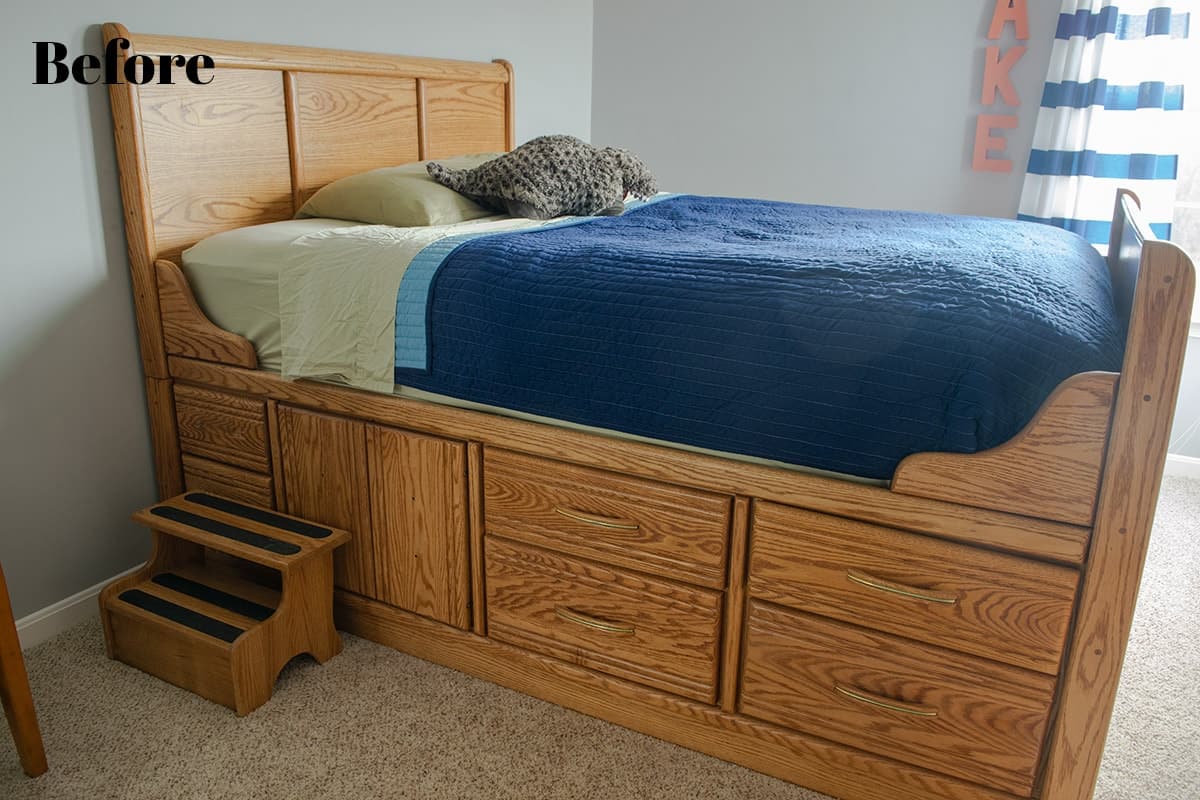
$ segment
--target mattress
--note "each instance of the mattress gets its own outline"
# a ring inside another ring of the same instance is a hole
[[[902,458],[917,451],[973,452],[998,445],[1019,431],[1058,383],[1075,372],[1118,369],[1123,339],[1103,259],[1078,236],[1045,226],[994,219],[861,210],[726,198],[675,196],[608,218],[582,218],[551,223],[493,223],[456,232],[338,227],[274,241],[283,257],[283,375],[346,379],[355,386],[392,390],[392,376],[378,380],[380,364],[395,363],[394,383],[465,403],[714,451],[886,481]],[[297,368],[294,330],[306,332],[300,354],[331,335],[349,339]]]

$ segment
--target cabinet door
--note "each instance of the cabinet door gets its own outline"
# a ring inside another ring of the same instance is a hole
[[[373,554],[366,447],[366,424],[359,422],[280,405],[278,412],[282,475],[286,512],[351,532],[350,541],[335,551],[335,582],[339,587],[370,597],[377,597],[376,572]]]
[[[372,488],[370,498],[378,600],[462,628],[469,627],[469,587],[466,509],[465,446],[461,443],[371,424],[367,429],[367,459]]]

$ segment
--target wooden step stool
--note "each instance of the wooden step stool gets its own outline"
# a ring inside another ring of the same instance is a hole
[[[245,715],[270,699],[277,676],[285,664],[298,654],[309,653],[321,664],[341,652],[342,644],[333,622],[333,550],[348,540],[349,533],[204,492],[189,492],[135,513],[132,519],[151,528],[154,546],[150,561],[137,572],[113,582],[100,593],[100,605],[108,655]],[[247,579],[239,561],[278,571],[279,591]],[[206,555],[206,548],[233,557],[227,561]]]

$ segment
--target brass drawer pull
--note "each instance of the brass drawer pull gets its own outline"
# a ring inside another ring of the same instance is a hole
[[[554,511],[561,515],[580,522],[605,528],[625,530],[639,530],[639,523],[591,515],[555,506]]]
[[[953,605],[958,602],[958,597],[954,593],[930,591],[891,582],[875,577],[860,571],[851,569],[847,571],[847,579],[863,586],[884,592],[934,603]]]
[[[931,706],[906,703],[856,689],[851,689],[835,683],[834,688],[837,692],[856,701],[888,710],[915,716],[931,718],[938,716],[938,710]]]
[[[554,609],[557,616],[567,621],[586,627],[610,633],[625,634],[635,634],[635,627],[605,621],[576,611],[568,607],[559,606]]]

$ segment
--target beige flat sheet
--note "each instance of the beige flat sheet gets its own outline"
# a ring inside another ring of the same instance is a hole
[[[360,223],[333,219],[311,218],[284,221],[241,228],[210,236],[182,253],[182,268],[201,307],[209,318],[220,327],[249,339],[255,347],[261,367],[279,373],[282,366],[282,345],[280,331],[279,278],[289,248],[293,242],[309,234],[354,227]]]

